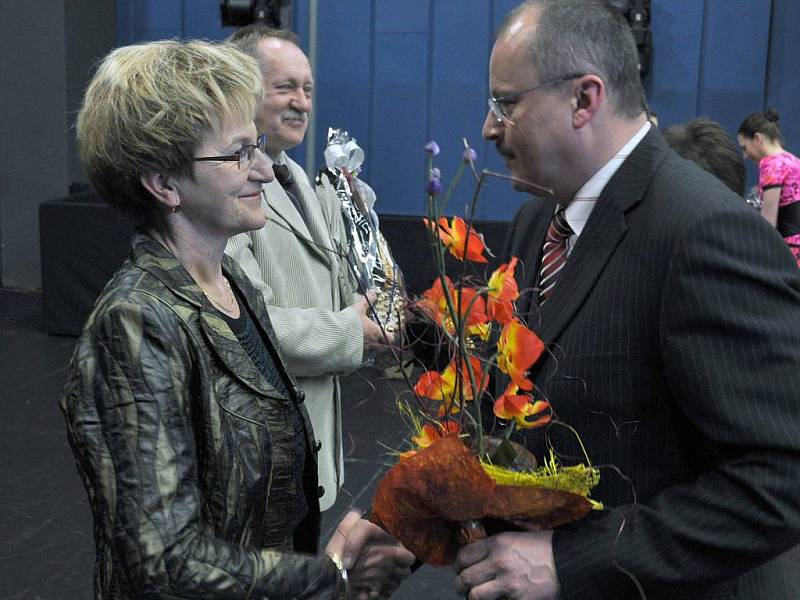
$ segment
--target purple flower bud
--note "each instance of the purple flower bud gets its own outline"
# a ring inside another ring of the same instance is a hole
[[[426,144],[424,148],[426,153],[430,156],[435,156],[439,154],[440,150],[438,145],[435,141],[431,141]]]
[[[441,179],[441,171],[439,168],[433,167],[430,172],[430,178]]]
[[[477,155],[476,151],[472,148],[466,148],[463,153],[463,158],[466,162],[470,162],[474,163],[477,159]]]
[[[429,181],[426,188],[429,195],[435,196],[439,194],[442,190],[442,184],[440,179],[433,177]]]

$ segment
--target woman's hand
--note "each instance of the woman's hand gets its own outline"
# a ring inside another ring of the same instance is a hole
[[[388,598],[411,572],[410,568],[416,558],[390,535],[378,526],[365,519],[356,511],[350,511],[340,523],[325,550],[326,555],[340,557],[344,566],[348,572],[351,596],[355,600],[367,600],[377,598]]]

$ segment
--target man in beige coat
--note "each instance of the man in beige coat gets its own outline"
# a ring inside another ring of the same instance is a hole
[[[264,185],[262,197],[267,206],[267,223],[262,229],[234,236],[229,242],[225,252],[238,261],[256,288],[263,293],[282,354],[305,395],[305,401],[317,439],[321,442],[318,453],[321,510],[332,507],[343,481],[343,464],[340,391],[337,375],[357,369],[362,363],[365,346],[383,342],[381,331],[367,316],[367,301],[357,294],[345,260],[346,250],[340,208],[328,200],[318,198],[302,168],[287,156],[285,151],[300,144],[304,138],[312,105],[313,81],[310,66],[293,33],[252,24],[237,31],[229,41],[260,61],[264,79],[265,99],[256,117],[258,131],[267,135],[269,152],[278,173],[284,165],[287,174]]]

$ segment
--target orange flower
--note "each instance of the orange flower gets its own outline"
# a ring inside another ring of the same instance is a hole
[[[426,227],[430,227],[435,233],[438,227],[439,238],[453,256],[461,260],[469,260],[473,262],[484,263],[488,262],[483,253],[487,249],[484,243],[482,235],[470,227],[469,232],[469,237],[467,241],[467,227],[465,221],[459,217],[453,217],[449,223],[445,216],[438,219],[438,226],[423,218]]]
[[[455,289],[450,279],[445,276],[447,289],[456,310],[459,306],[459,297],[461,295],[460,318],[466,321],[465,325],[468,330],[489,321],[486,311],[486,303],[483,297],[479,295],[477,290],[473,288],[464,288],[460,291]],[[452,334],[454,330],[452,319],[448,309],[446,296],[440,278],[437,278],[431,287],[423,293],[423,297],[418,301],[417,306],[431,319]]]
[[[520,389],[528,391],[532,389],[533,383],[526,377],[528,369],[537,361],[544,349],[544,344],[536,334],[524,326],[518,318],[513,318],[510,322],[503,327],[497,346],[497,365],[502,372],[508,374],[511,379]]]
[[[474,395],[470,382],[466,362],[462,360],[460,377],[458,384],[459,389],[457,394],[456,385],[456,370],[454,361],[450,362],[443,372],[429,371],[422,373],[414,389],[415,393],[419,396],[433,400],[442,401],[448,404],[455,402],[460,404],[462,398],[468,401],[473,399]],[[480,392],[484,392],[488,384],[488,377],[484,377],[483,370],[479,359],[473,356],[469,358],[475,379],[476,385],[480,386]],[[448,408],[445,412],[451,412]]]
[[[467,329],[467,334],[478,338],[483,341],[485,341],[489,339],[491,332],[491,324],[487,322],[488,323],[482,323],[470,326]]]
[[[488,317],[504,325],[510,322],[513,317],[514,302],[519,296],[518,285],[514,277],[515,267],[518,261],[517,257],[512,257],[510,261],[500,266],[491,276],[488,282],[488,292],[487,313]]]
[[[486,303],[484,299],[475,288],[464,287],[459,291],[457,290],[454,296],[454,302],[456,307],[458,307],[459,301],[459,295],[461,296],[460,300],[461,306],[460,313],[460,318],[466,320],[466,327],[470,328],[488,322],[489,318],[486,311]]]
[[[461,408],[458,404],[450,404],[443,402],[439,408],[437,412],[437,416],[441,419],[446,417],[450,418],[453,417],[459,413]]]
[[[449,380],[442,374],[436,371],[427,371],[421,374],[414,388],[415,395],[433,400],[443,401],[452,397],[454,389],[454,382]]]
[[[549,403],[541,400],[532,402],[530,396],[517,394],[519,387],[512,383],[500,397],[495,401],[493,410],[496,416],[505,420],[514,420],[518,427],[526,429],[539,427],[551,422],[551,414],[545,414],[531,420],[527,418],[539,415],[550,407]]]
[[[421,449],[426,448],[445,435],[452,433],[460,433],[460,428],[458,422],[453,420],[446,420],[445,422],[436,424],[426,423],[418,435],[411,438],[413,443]]]
[[[421,299],[417,302],[417,306],[430,318],[439,325],[443,325],[447,318],[447,305],[445,293],[441,282],[441,278],[437,277],[430,288],[424,292]],[[448,292],[452,298],[453,292],[453,284],[449,277],[444,276]]]

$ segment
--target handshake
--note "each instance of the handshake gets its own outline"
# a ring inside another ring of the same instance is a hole
[[[388,598],[411,573],[411,567],[415,560],[414,555],[403,547],[397,540],[378,526],[363,518],[359,512],[350,511],[341,521],[328,544],[325,551],[340,571],[345,592],[339,597],[355,600],[370,600],[378,598]]]

